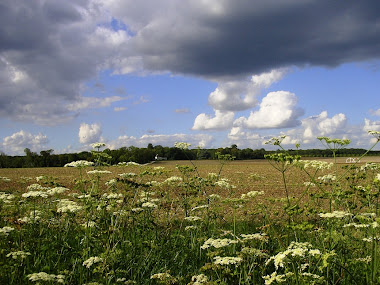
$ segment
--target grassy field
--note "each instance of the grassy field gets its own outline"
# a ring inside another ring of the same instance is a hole
[[[268,160],[238,161],[219,160],[209,161],[166,161],[143,165],[100,167],[85,167],[0,169],[0,245],[0,284],[186,284],[380,284],[379,269],[379,213],[380,157],[366,157],[356,164],[346,164],[346,158],[338,158],[334,165],[332,159],[318,159],[318,163],[297,162],[289,157],[281,158],[273,157]]]

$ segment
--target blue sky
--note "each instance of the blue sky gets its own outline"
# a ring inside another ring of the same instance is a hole
[[[209,0],[181,1],[166,0],[158,1],[85,0],[81,1],[6,1],[3,5],[0,20],[0,151],[12,155],[22,155],[25,147],[35,151],[54,149],[55,153],[74,152],[90,149],[90,143],[101,141],[111,148],[130,146],[146,147],[148,143],[170,146],[180,140],[208,148],[229,146],[236,143],[240,148],[254,148],[268,147],[263,143],[273,136],[286,134],[285,147],[293,148],[297,142],[304,148],[322,147],[316,137],[321,136],[352,139],[351,147],[369,148],[375,139],[367,134],[368,130],[380,130],[380,102],[378,93],[380,78],[380,16],[375,13],[380,7],[372,1],[348,1],[338,6],[328,1],[286,1],[276,2],[256,0],[218,1]]]

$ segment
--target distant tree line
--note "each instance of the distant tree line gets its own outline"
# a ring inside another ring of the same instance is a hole
[[[213,149],[192,149],[184,150],[174,147],[164,147],[160,145],[155,146],[148,144],[147,148],[140,148],[132,146],[128,147],[124,147],[114,150],[106,149],[102,151],[106,153],[111,157],[107,163],[114,165],[120,162],[126,162],[133,161],[141,164],[150,162],[155,160],[156,155],[167,158],[167,160],[183,160],[212,159],[216,159],[218,153],[224,155],[228,154],[234,157],[235,160],[260,159],[264,159],[264,155],[274,151],[267,151],[263,148],[254,150],[250,148],[240,149],[234,144],[229,147]],[[41,153],[32,152],[29,148],[25,148],[25,156],[10,156],[0,152],[0,168],[46,167],[61,167],[70,162],[80,160],[84,160],[93,161],[93,154],[87,151],[76,153],[54,154],[52,149],[39,151]],[[302,157],[332,157],[332,152],[327,149],[317,149],[295,150],[289,149],[290,154],[298,154]],[[337,152],[337,156],[348,157],[357,157],[365,153],[366,149],[347,148],[349,149],[342,149]],[[380,156],[380,151],[370,151],[369,155]]]

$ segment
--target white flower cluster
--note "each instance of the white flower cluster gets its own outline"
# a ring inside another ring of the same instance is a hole
[[[87,174],[93,174],[97,176],[99,176],[103,174],[112,174],[112,172],[107,170],[90,170],[92,171],[87,171]]]
[[[287,278],[294,275],[294,273],[293,272],[289,272],[285,274],[277,274],[277,272],[276,271],[271,274],[272,275],[263,276],[263,278],[265,281],[265,285],[269,285],[273,283],[273,282],[280,283],[285,282]]]
[[[46,191],[47,194],[53,196],[51,195],[56,195],[61,194],[69,190],[68,188],[62,187],[55,187]]]
[[[215,182],[215,185],[225,189],[232,189],[237,187],[235,186],[230,184],[228,179],[224,178],[223,178],[220,180]]]
[[[24,216],[26,217],[20,218],[18,220],[19,222],[28,223],[33,223],[38,221],[42,218],[41,217],[42,212],[38,210],[35,210],[30,212],[29,216]]]
[[[131,178],[136,176],[136,173],[132,173],[133,172],[129,173],[123,173],[118,175],[123,179]]]
[[[116,199],[123,198],[123,196],[120,192],[119,194],[117,193],[104,193],[102,196],[103,199],[111,200],[112,199]]]
[[[201,220],[201,218],[197,216],[190,216],[183,218],[187,221],[193,222]]]
[[[219,200],[221,199],[221,196],[217,194],[210,194],[208,198],[210,198],[208,199],[212,201]]]
[[[237,240],[233,240],[225,238],[223,239],[217,239],[209,238],[209,239],[205,241],[203,245],[202,244],[201,249],[206,249],[212,247],[216,248],[220,248],[228,246],[232,244],[237,244],[238,242]]]
[[[119,166],[140,166],[142,165],[135,162],[120,162],[116,165]]]
[[[15,252],[11,252],[6,255],[6,257],[9,257],[13,259],[19,259],[17,258],[23,259],[30,255],[31,255],[31,253],[22,251],[13,251]]]
[[[83,207],[79,205],[75,202],[67,199],[60,199],[57,205],[57,212],[60,213],[65,213],[69,212],[71,213],[75,213],[81,210],[82,210]]]
[[[285,282],[287,278],[294,275],[294,273],[293,272],[289,272],[285,274],[277,274],[277,272],[276,271],[271,274],[272,275],[263,276],[263,278],[265,281],[265,285],[269,285],[273,283],[273,282],[280,283]]]
[[[243,239],[243,241],[254,240],[258,240],[264,242],[268,242],[269,237],[264,233],[256,233],[254,234],[241,234],[241,236]]]
[[[117,184],[117,180],[116,179],[112,179],[106,182],[105,183],[106,186],[111,187],[115,187]]]
[[[0,235],[4,235],[6,236],[15,229],[13,228],[8,226],[4,226],[6,227],[0,228]]]
[[[337,219],[343,218],[349,216],[353,215],[352,214],[344,211],[334,211],[331,213],[321,213],[318,215],[322,218],[339,218]]]
[[[180,183],[182,182],[182,178],[177,176],[172,176],[168,178],[161,183],[170,184],[175,184]]]
[[[5,203],[10,203],[12,199],[13,200],[15,197],[15,195],[6,193],[4,192],[0,192],[0,201],[3,201]]]
[[[182,149],[188,149],[191,145],[191,144],[183,142],[176,142],[174,145],[174,147]]]
[[[151,275],[150,279],[157,279],[162,281],[168,279],[172,278],[172,276],[168,273],[157,273],[152,275]]]
[[[48,198],[48,194],[46,192],[42,191],[30,191],[25,193],[24,194],[23,192],[22,197],[27,198],[40,198],[38,197],[44,198]]]
[[[28,191],[45,191],[51,189],[48,187],[44,187],[39,184],[36,183],[29,185],[27,188]]]
[[[241,195],[241,199],[254,198],[259,195],[264,195],[264,191],[251,191],[249,192]]]
[[[65,164],[64,167],[75,167],[79,168],[93,166],[94,164],[94,162],[92,162],[84,160],[77,160],[79,161],[74,161],[70,163]]]
[[[10,182],[11,180],[10,179],[6,177],[1,177],[0,175],[0,180],[4,181],[5,182]]]
[[[144,208],[153,209],[157,208],[157,205],[151,202],[146,202],[142,204],[141,207]]]
[[[96,257],[91,257],[86,260],[82,263],[82,265],[88,268],[90,268],[93,264],[101,262],[103,262],[103,258],[95,256]]]
[[[96,149],[98,149],[107,145],[104,143],[99,142],[91,144],[91,147],[94,149],[98,148]]]
[[[380,167],[380,165],[378,163],[374,163],[370,162],[371,163],[366,163],[366,164],[361,166],[360,170],[363,171],[371,170],[374,171],[379,169]]]
[[[242,260],[242,258],[240,257],[223,257],[217,256],[215,257],[214,258],[214,264],[221,265],[239,264]]]
[[[203,284],[208,282],[208,277],[206,275],[202,274],[198,275],[192,276],[192,280],[191,278],[192,283],[190,284],[195,285]]]
[[[313,168],[317,170],[324,170],[331,169],[333,165],[333,163],[329,163],[324,161],[312,160],[300,160],[299,159],[298,164],[304,168]]]
[[[38,272],[40,273],[35,273],[27,275],[30,281],[44,281],[51,282],[64,283],[65,276],[63,275],[58,275],[50,274],[43,272]]]
[[[331,174],[327,174],[329,175],[326,175],[318,177],[318,181],[319,180],[323,183],[328,184],[333,182],[336,181],[336,176]]]
[[[321,255],[321,252],[317,249],[312,249],[312,245],[311,244],[307,242],[303,243],[296,242],[292,242],[284,252],[280,252],[276,255],[271,257],[266,261],[266,265],[273,261],[275,266],[276,270],[280,267],[284,267],[286,262],[289,257],[304,257],[308,255],[312,256]]]

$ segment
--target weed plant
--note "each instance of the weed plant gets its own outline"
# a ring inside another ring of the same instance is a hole
[[[288,154],[281,144],[284,137],[271,139],[268,143],[280,147],[278,151],[266,157],[280,177],[283,188],[282,198],[270,199],[265,190],[251,190],[248,185],[234,185],[229,177],[223,177],[223,171],[234,157],[216,154],[219,165],[218,171],[201,175],[196,162],[191,161],[189,165],[177,165],[175,172],[154,164],[144,165],[128,162],[105,168],[110,157],[100,149],[106,145],[101,143],[93,144],[94,162],[80,161],[70,163],[66,166],[78,168],[78,177],[70,190],[61,184],[58,178],[40,175],[35,180],[20,178],[20,191],[0,192],[0,284],[281,284],[380,284],[379,215],[380,166],[376,163],[340,165],[336,162],[312,161]],[[350,141],[323,137],[318,139],[334,153],[348,145]],[[303,181],[301,193],[295,194],[295,173],[302,173]],[[253,172],[249,177],[253,183],[266,183],[265,178]],[[377,139],[371,150],[380,140],[380,132],[369,132]],[[176,146],[185,150],[191,145],[177,142]],[[0,183],[9,183],[9,178],[1,177]],[[242,193],[236,187],[250,190]]]

